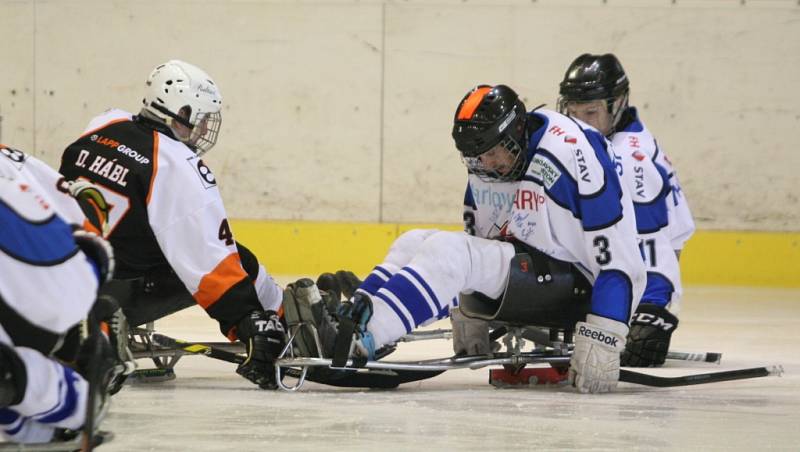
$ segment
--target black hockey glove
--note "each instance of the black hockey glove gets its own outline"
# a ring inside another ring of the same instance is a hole
[[[237,332],[239,339],[246,345],[247,359],[237,367],[237,372],[263,389],[277,389],[274,363],[285,345],[284,328],[277,314],[273,311],[258,311],[253,311],[242,319],[237,326]]]
[[[678,318],[662,307],[648,303],[642,303],[638,307],[631,323],[626,345],[621,357],[621,365],[635,367],[652,367],[664,364],[669,347],[671,336],[678,325]]]

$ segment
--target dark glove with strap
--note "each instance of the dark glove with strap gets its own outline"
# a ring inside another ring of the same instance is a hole
[[[640,303],[631,323],[626,345],[621,357],[621,365],[635,367],[652,367],[664,364],[669,347],[671,336],[678,325],[678,318],[662,307],[651,303]]]
[[[82,211],[91,225],[104,235],[108,234],[109,225],[108,220],[111,207],[108,203],[98,187],[92,183],[84,179],[81,179],[73,181],[65,182],[66,188],[68,192],[77,202]]]
[[[277,389],[277,383],[274,363],[285,345],[285,330],[277,314],[273,311],[266,311],[256,310],[244,317],[237,326],[237,334],[239,338],[246,346],[247,357],[245,361],[237,367],[237,372],[263,389]]]

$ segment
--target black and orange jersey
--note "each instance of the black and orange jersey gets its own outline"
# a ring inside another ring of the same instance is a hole
[[[172,138],[167,129],[160,131],[150,122],[120,110],[109,110],[91,121],[85,133],[65,149],[59,171],[69,180],[86,178],[100,188],[110,206],[107,237],[114,248],[117,262],[116,279],[134,278],[174,271],[200,306],[219,322],[223,333],[228,334],[239,319],[254,309],[277,309],[280,304],[280,290],[270,277],[258,282],[249,277],[243,268],[213,173],[193,151],[183,143]]]

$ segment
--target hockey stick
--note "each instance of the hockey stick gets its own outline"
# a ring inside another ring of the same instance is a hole
[[[624,369],[620,369],[620,374],[619,381],[655,387],[669,387],[684,386],[719,382],[770,376],[780,376],[783,372],[783,368],[779,365],[767,367],[760,367],[708,373],[689,375],[674,377],[662,377],[628,370]]]
[[[151,333],[152,340],[157,344],[163,347],[174,348],[183,352],[191,354],[200,354],[212,358],[237,364],[243,363],[245,359],[242,355],[214,346],[202,343],[190,342],[172,338],[159,333]]]
[[[102,372],[93,365],[93,369],[89,369],[87,377],[88,381],[88,397],[82,437],[81,451],[86,452],[91,452],[94,447],[96,408],[98,392],[102,383]],[[102,351],[98,336],[102,334],[99,321],[91,310],[84,326],[88,340],[93,340],[90,361],[98,361],[102,355]]]
[[[722,353],[713,352],[695,353],[681,352],[675,351],[671,351],[666,354],[666,359],[699,362],[704,362],[720,364],[722,356]]]
[[[666,359],[672,360],[713,363],[720,364],[723,353],[713,352],[706,352],[696,353],[676,351],[671,351],[666,354]],[[454,333],[449,329],[437,329],[435,330],[412,332],[400,338],[397,342],[410,342],[434,339],[452,339]],[[528,328],[524,337],[537,343],[547,345],[552,344],[546,334]],[[501,326],[491,331],[489,337],[490,342],[495,341],[508,333],[507,327]]]
[[[307,380],[317,383],[340,387],[376,388],[389,389],[394,388],[401,384],[429,378],[438,375],[444,371],[429,371],[385,370],[361,373],[351,371],[319,370],[316,374],[307,376]],[[163,347],[174,348],[189,354],[197,354],[220,360],[237,364],[241,364],[245,358],[241,355],[214,345],[184,341],[172,338],[159,333],[151,333],[152,340],[157,344]],[[287,375],[293,378],[301,378],[301,370],[293,368],[284,368]]]

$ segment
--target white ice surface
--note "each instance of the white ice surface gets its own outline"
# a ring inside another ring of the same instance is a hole
[[[672,350],[723,352],[722,365],[669,361],[666,368],[651,371],[661,376],[759,366],[780,363],[786,371],[784,376],[665,389],[622,384],[614,394],[582,395],[567,387],[541,387],[530,389],[496,389],[488,384],[488,369],[451,371],[430,380],[404,385],[395,390],[347,390],[307,383],[299,393],[263,392],[234,373],[234,365],[198,356],[184,357],[176,367],[177,379],[166,383],[126,386],[115,398],[103,428],[113,430],[117,438],[102,451],[165,450],[171,451],[404,450],[698,450],[800,450],[800,290],[688,287],[680,325],[673,339]],[[221,340],[215,324],[199,309],[193,308],[156,323],[157,331],[188,340]],[[444,357],[452,354],[450,341],[436,340],[402,344],[390,360]],[[440,322],[430,328],[448,328],[450,323]]]

